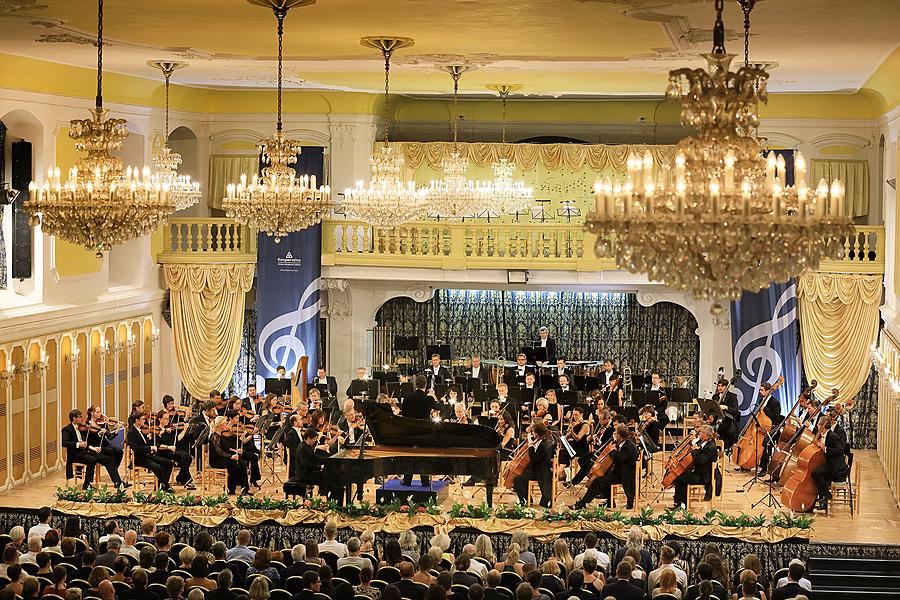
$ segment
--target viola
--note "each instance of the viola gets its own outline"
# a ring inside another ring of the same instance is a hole
[[[760,401],[755,413],[755,418],[751,417],[747,422],[738,440],[735,444],[732,451],[733,462],[742,469],[747,470],[757,467],[764,452],[764,442],[766,434],[772,427],[772,421],[765,413],[763,409],[771,396],[784,382],[784,377],[780,376],[770,389],[770,393],[764,401]],[[727,388],[722,397],[729,392]]]

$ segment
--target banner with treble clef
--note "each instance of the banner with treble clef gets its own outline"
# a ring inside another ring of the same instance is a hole
[[[259,234],[256,295],[257,317],[256,380],[258,390],[263,391],[265,377],[277,377],[276,368],[283,365],[287,372],[296,374],[300,357],[305,355],[309,357],[310,372],[314,375],[318,360],[320,306],[321,246],[321,224],[289,234],[278,243],[266,234]],[[322,147],[304,147],[294,167],[298,174],[316,175],[316,181],[323,181],[324,156]]]
[[[801,366],[798,305],[795,282],[791,280],[785,283],[774,283],[768,288],[755,293],[744,292],[740,300],[731,303],[731,316],[733,351],[733,369],[741,369],[742,375],[735,384],[733,391],[737,394],[742,415],[746,415],[757,408],[759,401],[759,387],[764,382],[773,382],[780,376],[784,376],[785,384],[777,396],[781,402],[783,416],[787,414],[800,392]]]

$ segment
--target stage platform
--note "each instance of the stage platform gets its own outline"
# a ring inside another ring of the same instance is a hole
[[[880,461],[874,450],[856,450],[855,459],[862,468],[859,512],[851,518],[847,507],[837,507],[827,515],[820,512],[814,513],[815,521],[809,537],[811,542],[826,544],[877,544],[900,545],[900,512],[887,483]],[[750,515],[771,514],[774,510],[761,505],[754,508],[753,504],[765,495],[767,487],[759,482],[746,491],[741,488],[751,478],[748,473],[734,472],[729,465],[725,473],[722,501],[713,507],[727,514],[745,513]],[[48,476],[0,494],[0,509],[35,509],[41,506],[52,506],[56,500],[54,492],[57,487],[66,485],[62,473],[53,473]],[[448,497],[440,506],[447,512],[454,502],[478,504],[484,500],[483,486],[463,487],[455,480],[450,486]],[[256,497],[283,497],[280,484],[267,484],[260,490],[254,490]],[[672,504],[672,490],[667,490],[651,507],[659,514]],[[494,494],[494,504],[514,503],[516,495],[499,487]],[[562,489],[557,502],[570,506],[577,500],[572,491]],[[377,486],[370,484],[366,487],[365,499],[374,502]],[[655,466],[656,473],[663,474],[658,460]],[[701,504],[697,513],[705,512],[707,505]],[[775,488],[776,499],[780,491]]]

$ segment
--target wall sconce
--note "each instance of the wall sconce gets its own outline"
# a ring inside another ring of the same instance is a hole
[[[80,351],[78,345],[73,345],[72,352],[66,355],[65,360],[68,365],[73,369],[77,369],[79,365],[80,355]]]
[[[132,353],[135,348],[135,338],[133,334],[129,334],[125,340],[121,340],[116,344],[115,349],[116,353],[119,354],[127,353],[128,354]]]
[[[107,354],[110,350],[110,345],[108,341],[103,337],[101,336],[99,344],[96,350],[100,360],[104,360]]]
[[[4,382],[8,385],[12,385],[13,382],[16,375],[16,370],[10,362],[7,363],[4,369],[0,370],[0,381]]]
[[[159,340],[160,332],[159,328],[154,326],[151,330],[151,333],[149,338],[152,347],[157,347]]]
[[[49,362],[47,358],[46,352],[42,350],[41,353],[39,362],[34,363],[33,367],[37,369],[42,375],[46,372],[49,367]]]

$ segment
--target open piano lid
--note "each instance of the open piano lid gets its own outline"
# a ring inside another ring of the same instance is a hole
[[[368,426],[376,445],[383,446],[457,448],[497,448],[501,441],[500,435],[492,429],[480,425],[449,422],[436,423],[430,420],[415,419],[394,415],[389,405],[375,402],[366,402],[364,406]]]

